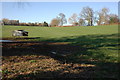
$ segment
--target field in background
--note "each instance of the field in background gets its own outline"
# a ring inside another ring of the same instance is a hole
[[[2,29],[2,34],[3,38],[10,37],[12,37],[12,31],[14,30],[18,30],[20,29],[25,30],[29,32],[29,37],[37,37],[52,38],[60,38],[64,37],[77,36],[87,35],[91,35],[96,34],[94,35],[111,34],[118,33],[118,25],[109,25],[105,26],[87,26],[81,27],[83,26],[79,27],[47,27],[31,26],[3,26]]]
[[[3,39],[5,38],[24,41],[25,39],[30,42],[22,42],[14,43],[16,42],[10,43],[3,43],[2,47],[3,49],[3,62],[2,66],[3,78],[6,79],[18,80],[18,79],[22,80],[26,80],[31,79],[36,80],[39,78],[110,78],[117,79],[118,77],[118,45],[119,47],[118,38],[118,26],[116,25],[111,25],[106,26],[96,26],[76,27],[50,27],[52,28],[46,27],[39,27],[15,26],[3,26]],[[21,39],[20,37],[14,38],[10,35],[13,30],[19,30],[17,29],[22,29],[27,31],[29,32],[29,36]],[[40,41],[38,42],[32,42],[33,41]]]

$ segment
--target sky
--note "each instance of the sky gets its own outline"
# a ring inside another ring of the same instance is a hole
[[[60,14],[58,13],[63,13],[67,16],[66,17],[68,21],[68,18],[72,16],[73,13],[75,13],[79,15],[83,7],[89,6],[91,8],[95,11],[99,11],[103,8],[105,7],[110,9],[110,10],[109,14],[110,13],[118,14],[118,3],[116,2],[22,2],[18,4],[17,2],[2,2],[2,16],[3,18],[7,18],[11,20],[19,20],[21,22],[42,22],[46,21],[46,22],[50,23],[52,19],[57,17]],[[67,24],[69,24],[68,22]]]

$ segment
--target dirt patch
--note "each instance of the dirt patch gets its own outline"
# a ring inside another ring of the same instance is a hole
[[[84,51],[87,49],[80,46],[75,45],[71,45],[67,43],[58,43],[40,42],[14,42],[12,43],[3,43],[1,47],[3,48],[2,65],[3,80],[7,79],[8,80],[30,80],[28,79],[34,80],[38,80],[38,78],[89,78],[102,77],[100,76],[101,74],[103,78],[104,77],[112,78],[116,77],[112,74],[108,74],[107,72],[99,73],[101,71],[101,66],[96,65],[98,64],[89,63],[93,61],[81,58],[83,57],[82,54],[79,58],[75,57],[75,53]],[[82,61],[82,60],[87,62],[79,62]],[[94,61],[96,61],[95,59]],[[87,61],[89,61],[88,63]],[[113,66],[112,64],[111,66]]]
[[[71,64],[73,63],[69,64],[65,63],[64,64],[59,61],[56,60],[50,57],[43,56],[39,56],[33,55],[31,56],[26,56],[22,57],[24,56],[18,57],[19,56],[15,57],[11,56],[9,57],[11,58],[3,57],[4,58],[2,66],[3,74],[3,79],[10,79],[19,78],[20,75],[21,77],[22,75],[23,79],[28,75],[32,74],[31,76],[27,76],[29,78],[33,78],[33,76],[41,78],[56,77],[71,77],[71,78],[76,76],[77,77],[85,76],[86,77],[91,77],[86,75],[88,75],[92,75],[94,73],[94,69],[91,68],[96,66],[95,65],[87,64]],[[78,74],[81,72],[86,71],[89,70],[87,71],[92,73],[89,74],[85,75],[85,73],[81,75],[82,74]]]

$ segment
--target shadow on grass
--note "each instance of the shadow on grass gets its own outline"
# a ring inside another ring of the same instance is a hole
[[[20,75],[14,79],[20,78],[24,79],[26,77],[34,80],[34,79],[46,77],[55,78],[66,78],[72,77],[70,78],[80,77],[84,78],[87,76],[85,76],[87,73],[88,78],[92,78],[96,77],[101,78],[118,78],[118,70],[117,66],[118,56],[118,34],[114,34],[110,35],[96,35],[78,36],[66,37],[59,39],[54,39],[46,40],[42,42],[32,43],[33,42],[25,43],[3,43],[3,56],[12,56],[31,55],[42,55],[49,56],[59,61],[63,64],[67,63],[78,64],[93,64],[96,66],[94,67],[81,68],[85,70],[76,74],[72,73],[63,73],[64,70],[51,71],[49,72],[39,71],[39,72],[35,74],[33,73],[26,75]],[[91,73],[89,73],[89,70],[91,70]],[[39,41],[39,38],[36,39]],[[69,42],[69,44],[67,43],[65,42]],[[67,70],[70,68],[66,68]],[[79,66],[78,68],[80,68]]]

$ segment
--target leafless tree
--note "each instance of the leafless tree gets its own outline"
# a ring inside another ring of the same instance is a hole
[[[81,18],[80,18],[78,23],[80,27],[81,26],[84,26],[85,24],[85,20]]]
[[[78,22],[78,17],[76,13],[74,13],[68,20],[70,24],[72,24],[76,26],[76,25]]]
[[[9,24],[10,24],[10,23],[9,19],[5,18],[4,19],[3,17],[2,22],[4,25]]]
[[[109,21],[110,25],[112,23],[118,23],[119,21],[118,15],[114,14],[110,14],[109,17]]]
[[[58,26],[60,22],[58,18],[54,18],[53,20],[52,18],[50,25],[53,26]]]
[[[6,18],[3,18],[2,21],[3,25],[19,25],[19,20],[10,20]]]
[[[93,9],[87,6],[88,7],[83,7],[82,12],[81,10],[80,16],[84,19],[88,21],[88,25],[92,26],[93,24],[94,15],[93,17],[94,14]]]
[[[61,13],[60,13],[58,17],[57,17],[59,20],[60,21],[59,26],[64,26],[62,25],[67,23],[66,17],[65,19],[65,14]]]
[[[102,8],[101,11],[98,12],[98,25],[103,24],[108,24],[109,20],[109,14],[108,16],[109,9],[107,8]]]

